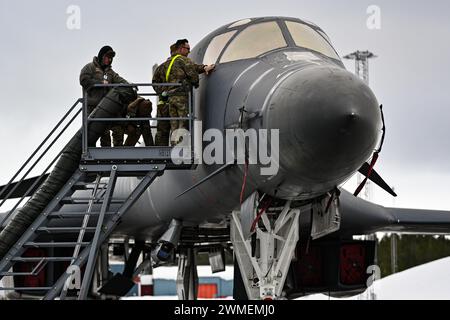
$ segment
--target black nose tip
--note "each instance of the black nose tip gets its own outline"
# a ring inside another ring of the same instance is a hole
[[[347,119],[348,117],[348,120],[352,121],[357,119],[358,117],[358,115],[354,112],[350,112],[352,113],[348,114]]]
[[[299,71],[291,75],[276,89],[271,101],[271,105],[268,116],[271,128],[280,128],[280,166],[286,166],[289,171],[312,181],[332,181],[341,178],[358,169],[361,164],[369,157],[374,148],[378,138],[381,120],[377,100],[368,86],[361,80],[346,70],[335,67],[328,67],[318,66]]]
[[[361,119],[356,112],[351,112],[347,114],[342,116],[342,123],[340,126],[339,130],[339,134],[344,135],[350,135],[354,133],[354,130],[357,130],[356,126],[358,126],[361,120]]]

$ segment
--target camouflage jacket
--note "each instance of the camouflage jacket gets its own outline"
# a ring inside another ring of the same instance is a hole
[[[152,81],[155,83],[184,83],[194,87],[198,87],[199,81],[199,76],[197,75],[204,73],[204,69],[205,65],[201,64],[195,64],[189,57],[180,56],[176,59],[173,64],[167,82],[166,78],[166,74],[169,67],[172,59],[175,56],[172,56],[163,63],[159,65],[155,71]],[[154,87],[156,93],[160,94],[164,91],[168,91],[178,88],[176,87]]]
[[[87,90],[88,98],[88,106],[96,106],[100,101],[108,92],[111,88],[90,88],[95,84],[102,84],[105,78],[110,84],[115,83],[129,83],[121,77],[109,66],[104,69],[103,70],[99,63],[97,57],[94,57],[92,62],[83,67],[80,74],[80,83],[83,88]]]

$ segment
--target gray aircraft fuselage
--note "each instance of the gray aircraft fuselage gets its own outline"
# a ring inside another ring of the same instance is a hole
[[[263,129],[279,129],[279,169],[277,174],[272,176],[260,175],[260,165],[250,165],[247,182],[245,196],[256,190],[284,199],[306,200],[315,198],[334,189],[352,176],[371,155],[379,141],[382,126],[379,105],[370,88],[360,79],[345,69],[341,61],[312,50],[296,46],[284,21],[291,21],[303,23],[324,34],[317,26],[292,18],[269,17],[256,19],[247,24],[234,28],[237,34],[252,25],[275,20],[282,30],[287,46],[264,53],[256,57],[217,64],[215,71],[208,76],[202,74],[199,88],[195,92],[195,110],[197,118],[203,122],[203,129],[216,128],[223,131],[239,124],[240,108],[244,107],[248,118],[245,122],[246,128]],[[243,165],[233,166],[181,196],[177,196],[203,178],[209,175],[221,165],[203,165],[194,170],[178,171],[167,171],[156,180],[124,217],[116,232],[140,237],[151,238],[159,235],[173,218],[180,219],[187,225],[196,225],[206,222],[219,222],[240,205],[240,195],[244,172]],[[209,34],[192,50],[190,57],[197,63],[202,63],[205,52],[213,38],[230,30],[227,25]],[[128,192],[132,186],[137,184],[137,179],[123,178],[118,181],[116,188],[118,194]]]

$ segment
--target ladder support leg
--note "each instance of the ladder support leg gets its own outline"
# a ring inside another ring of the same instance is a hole
[[[92,207],[94,203],[94,200],[97,196],[98,189],[101,179],[101,175],[97,173],[97,177],[96,179],[94,188],[92,192],[92,198],[89,202],[88,208],[84,217],[83,218],[82,228],[79,233],[77,241],[78,243],[82,243],[83,241],[84,236],[85,232],[85,229],[88,225],[91,211],[92,211]],[[74,252],[72,256],[73,258],[71,262],[72,265],[78,256],[81,248],[81,245],[77,245],[74,250]],[[67,297],[68,286],[64,286],[62,290],[60,295],[60,299],[63,300]]]
[[[116,181],[116,167],[114,166],[111,171],[109,182],[98,220],[97,226],[93,240],[91,246],[89,256],[84,275],[80,292],[78,299],[80,300],[84,300],[87,298],[88,290],[89,290],[95,265],[99,244],[100,234],[102,231],[102,227],[104,219],[105,214],[109,207],[109,205],[115,185]]]

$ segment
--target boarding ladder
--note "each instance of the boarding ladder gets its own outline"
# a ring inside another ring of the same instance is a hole
[[[36,180],[26,179],[31,170],[75,119],[82,112],[82,156],[79,167],[68,181],[0,262],[0,279],[3,279],[3,291],[38,295],[47,300],[68,298],[81,300],[88,298],[100,246],[109,238],[123,216],[157,177],[163,174],[165,170],[189,170],[195,168],[193,153],[190,163],[174,163],[171,153],[172,148],[168,146],[100,148],[88,146],[87,141],[88,122],[93,121],[106,121],[111,122],[188,120],[192,144],[194,140],[193,133],[194,109],[192,90],[189,94],[189,115],[185,118],[136,118],[92,119],[88,117],[86,92],[75,103],[10,181],[0,192],[6,195],[0,205],[4,203],[23,183],[27,190],[20,200],[1,223],[3,228],[16,211],[20,203],[36,189],[46,176],[48,171],[61,154],[60,152]],[[137,177],[137,181],[133,190],[127,195],[115,196],[114,191],[119,177]],[[31,166],[18,183],[12,183],[56,132],[65,121],[69,122]],[[143,84],[95,85],[105,87],[129,86],[134,87],[168,86],[168,84]],[[48,285],[48,277],[45,285],[41,282],[44,272],[52,278],[56,267],[61,275],[50,281],[52,285]],[[138,93],[139,96],[155,96],[155,93]],[[33,255],[28,254],[29,247],[35,249]],[[75,112],[70,121],[68,116]],[[80,103],[82,108],[75,111]],[[81,277],[77,284],[77,274]],[[29,281],[21,281],[26,277]]]

